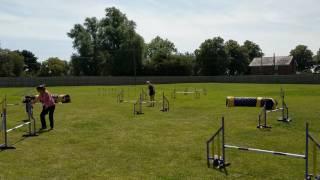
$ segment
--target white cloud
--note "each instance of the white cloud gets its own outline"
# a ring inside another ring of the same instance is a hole
[[[103,17],[105,7],[116,6],[122,11],[127,14],[128,18],[134,20],[137,24],[137,31],[145,38],[146,42],[159,35],[174,42],[180,51],[194,51],[206,39],[216,36],[222,36],[225,40],[232,39],[236,40],[241,43],[248,39],[253,41],[259,44],[267,55],[272,55],[274,52],[280,55],[284,55],[288,54],[290,50],[300,43],[306,44],[315,52],[320,46],[320,13],[318,9],[320,6],[320,1],[316,0],[267,0],[263,1],[257,0],[230,0],[226,1],[216,0],[199,0],[195,1],[187,0],[139,0],[135,1],[123,0],[70,0],[66,1],[60,0],[30,0],[26,1],[16,0],[0,0],[2,5],[0,9],[0,40],[5,37],[6,41],[10,41],[10,39],[29,39],[35,42],[41,40],[45,42],[56,41],[64,42],[71,46],[70,40],[65,34],[77,23],[82,23],[85,17],[90,17],[95,16],[99,18]],[[56,56],[69,57],[72,52],[67,53],[65,50],[61,50],[61,54],[56,54]],[[48,43],[48,48],[53,47]],[[32,47],[36,47],[35,43]]]

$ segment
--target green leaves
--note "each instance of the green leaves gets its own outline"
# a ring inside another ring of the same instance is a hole
[[[99,20],[94,17],[90,18],[86,18],[83,25],[77,24],[74,27],[68,34],[69,37],[73,39],[73,46],[77,51],[78,53],[72,56],[71,64],[74,75],[132,75],[142,69],[142,57],[144,41],[142,37],[135,32],[135,22],[128,20],[126,16],[121,11],[114,7],[105,9],[106,14],[105,17]]]
[[[196,57],[197,67],[201,75],[239,75],[243,74],[248,73],[248,69],[249,61],[255,57],[263,56],[262,51],[258,45],[250,41],[245,41],[241,47],[237,41],[231,40],[226,42],[220,37],[216,37],[205,41],[200,45],[200,48],[195,51]]]
[[[152,62],[161,62],[167,60],[172,54],[177,52],[177,50],[175,47],[174,43],[173,43],[167,39],[162,39],[161,37],[157,36],[148,44],[146,46],[146,58]]]
[[[317,52],[317,53],[314,57],[313,59],[316,64],[320,64],[320,48]]]
[[[243,46],[241,47],[237,42],[233,40],[230,40],[225,43],[226,49],[228,53],[229,57],[229,63],[228,70],[229,70],[228,74],[233,75],[239,75],[244,74],[248,71],[249,59],[248,53],[247,50]]]
[[[249,57],[250,63],[254,58],[258,57],[260,57],[264,56],[264,54],[261,49],[259,45],[251,41],[247,40],[246,40],[243,45],[242,47],[246,50]]]
[[[63,76],[68,74],[69,67],[67,62],[59,59],[60,58],[49,58],[49,59],[45,61],[41,64],[40,73],[39,75],[42,76]]]
[[[221,75],[226,73],[229,62],[228,55],[227,51],[225,47],[224,40],[220,37],[214,37],[216,38],[206,40],[206,41],[201,44],[199,49],[195,51],[197,63],[199,64],[200,70],[200,74],[203,75]]]
[[[24,66],[24,57],[19,54],[19,53],[7,50],[1,50],[0,48],[0,76],[3,77],[18,77],[22,75]]]
[[[312,65],[313,55],[312,51],[306,46],[304,45],[297,45],[295,49],[291,50],[290,55],[293,56],[293,60],[297,63],[298,67],[297,67],[300,71],[304,70],[308,68]]]
[[[14,51],[16,52],[22,56],[23,56],[24,60],[24,65],[25,63],[24,68],[25,72],[30,75],[36,75],[40,69],[40,63],[38,62],[37,61],[38,58],[36,57],[35,56],[32,52],[27,50],[22,50],[24,51]]]

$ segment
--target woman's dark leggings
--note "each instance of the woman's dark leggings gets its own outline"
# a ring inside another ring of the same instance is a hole
[[[55,109],[55,106],[52,106],[47,108],[43,107],[43,109],[40,115],[41,122],[42,128],[47,128],[46,123],[46,122],[45,118],[46,114],[50,113],[49,114],[50,127],[53,128],[54,128],[54,119],[53,117]]]

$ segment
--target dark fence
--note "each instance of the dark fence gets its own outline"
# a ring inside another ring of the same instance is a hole
[[[154,83],[161,83],[165,84],[176,83],[203,83],[207,82],[218,83],[255,83],[278,84],[320,84],[320,75],[314,74],[307,74],[303,75],[275,75],[243,76],[163,76],[141,77],[86,77],[32,77],[20,77],[16,78],[6,77],[0,77],[0,87],[25,87],[36,86],[40,84],[46,84],[50,86],[79,86],[102,85],[123,85],[144,84],[148,80]]]

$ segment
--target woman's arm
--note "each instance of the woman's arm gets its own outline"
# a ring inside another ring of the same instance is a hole
[[[34,99],[30,102],[32,102],[32,104],[34,104],[40,101],[40,96],[38,95],[36,95]]]

